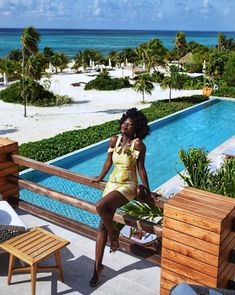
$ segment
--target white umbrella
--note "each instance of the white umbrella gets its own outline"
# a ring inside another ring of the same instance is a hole
[[[8,85],[6,84],[8,83],[6,73],[4,71],[3,77],[3,81],[4,85]]]
[[[144,71],[146,70],[146,66],[145,62],[144,62],[142,67]]]
[[[95,63],[96,62],[92,61],[92,67],[91,65],[93,71],[95,68]]]
[[[92,59],[90,59],[89,64],[90,67],[92,67]]]
[[[112,67],[111,60],[109,57],[108,64],[109,62],[109,67]]]

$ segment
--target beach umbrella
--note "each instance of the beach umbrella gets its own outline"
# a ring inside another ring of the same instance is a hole
[[[108,61],[109,67],[113,67],[112,66],[110,57]]]
[[[142,67],[144,71],[146,70],[146,66],[145,62],[144,62]]]
[[[89,66],[92,67],[92,59],[90,59],[89,62]]]
[[[6,73],[4,71],[3,77],[3,81],[4,85],[8,85],[6,84],[8,83]]]
[[[91,65],[93,71],[95,68],[95,63],[96,62],[92,61],[92,67]]]

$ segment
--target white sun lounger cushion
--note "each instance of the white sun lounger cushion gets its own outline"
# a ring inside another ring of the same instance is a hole
[[[27,228],[23,221],[22,221],[18,215],[14,210],[9,204],[7,201],[0,201],[0,224],[11,225],[17,226],[21,226]]]

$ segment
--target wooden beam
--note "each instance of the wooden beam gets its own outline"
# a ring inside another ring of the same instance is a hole
[[[10,183],[17,184],[21,188],[27,189],[39,194],[47,196],[50,198],[64,203],[89,212],[95,214],[97,214],[95,207],[95,204],[88,201],[82,200],[76,197],[71,196],[52,189],[47,187],[42,186],[33,182],[12,176],[8,177]],[[125,213],[115,213],[113,220],[120,223],[129,225],[145,231],[150,233],[154,233],[161,237],[162,234],[162,227],[154,223],[150,222],[131,216],[130,216]]]
[[[82,184],[102,190],[103,190],[105,186],[105,182],[93,183],[91,183],[92,178],[88,176],[82,175],[78,173],[72,172],[62,168],[54,166],[49,164],[34,160],[21,156],[12,153],[11,157],[13,162],[16,164],[34,169],[50,174],[57,176],[77,182]]]

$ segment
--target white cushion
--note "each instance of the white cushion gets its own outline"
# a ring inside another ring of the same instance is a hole
[[[0,224],[13,225],[18,226],[22,226],[26,228],[27,228],[23,221],[22,221],[18,215],[14,210],[9,204],[7,201],[0,201]]]
[[[187,284],[185,283],[181,283],[177,285],[175,289],[170,293],[173,295],[197,295],[197,293]]]

